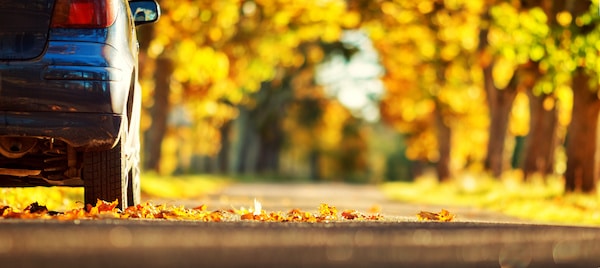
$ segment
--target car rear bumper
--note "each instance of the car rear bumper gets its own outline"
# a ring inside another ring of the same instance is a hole
[[[81,113],[57,112],[0,112],[0,136],[21,136],[62,140],[63,141],[79,150],[87,151],[94,150],[103,150],[110,149],[115,143],[119,137],[119,132],[122,121],[122,116],[117,114]]]
[[[113,47],[104,43],[84,42],[51,41],[46,52],[41,58],[27,61],[0,61],[0,136],[18,136],[60,140],[82,151],[110,149],[118,139],[123,118],[123,113],[130,85],[129,77],[124,75],[122,70],[127,67],[118,61],[119,56]]]

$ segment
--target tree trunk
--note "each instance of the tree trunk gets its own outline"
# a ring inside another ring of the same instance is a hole
[[[484,76],[484,84],[486,92],[490,116],[489,137],[487,148],[487,152],[484,165],[487,171],[488,169],[494,177],[499,178],[503,171],[504,167],[504,157],[505,143],[509,122],[510,114],[514,100],[517,94],[516,82],[516,76],[515,74],[505,89],[497,89],[493,82],[492,71],[493,63],[483,68]]]
[[[254,123],[252,119],[251,112],[248,108],[241,106],[239,109],[239,115],[236,120],[237,124],[239,141],[236,152],[236,161],[234,171],[239,174],[248,173],[255,173],[255,168],[257,149],[256,144],[258,140]]]
[[[309,165],[310,169],[309,174],[311,181],[319,181],[322,179],[321,176],[321,171],[320,158],[321,154],[319,150],[316,148],[312,148],[309,154]]]
[[[230,160],[229,158],[231,145],[230,134],[232,126],[232,121],[227,121],[219,128],[220,134],[220,141],[221,147],[217,155],[218,169],[218,173],[225,174],[229,172],[229,168]]]
[[[597,95],[597,90],[590,89],[590,77],[580,68],[576,70],[572,79],[573,99],[572,119],[568,127],[567,148],[566,147],[567,159],[567,166],[565,174],[565,192],[571,192],[575,191],[590,192],[595,191],[597,178],[596,153],[596,147],[598,114],[600,110],[600,101]]]
[[[552,95],[540,93],[540,95],[534,94],[533,89],[538,80],[542,77],[539,68],[539,63],[535,62],[530,62],[519,68],[519,76],[520,86],[525,88],[529,101],[530,118],[529,133],[526,138],[523,161],[521,166],[526,180],[534,174],[538,174],[543,177],[554,172],[555,155],[555,150],[558,144],[557,130],[558,122],[557,99]]]
[[[240,127],[240,160],[237,170],[239,172],[279,172],[279,161],[281,148],[283,144],[284,134],[282,129],[285,106],[289,101],[292,96],[290,88],[288,85],[288,79],[285,78],[280,81],[269,81],[261,83],[261,89],[253,96],[256,103],[251,107],[241,107],[239,118],[241,122]]]
[[[281,148],[283,143],[283,139],[282,120],[279,115],[273,115],[270,120],[263,125],[259,135],[260,135],[259,150],[257,160],[257,166],[256,170],[259,172],[265,172],[270,173],[279,171],[279,160]]]
[[[155,88],[153,100],[155,104],[150,108],[151,124],[149,128],[145,133],[145,141],[144,148],[146,159],[144,167],[148,170],[160,171],[161,147],[167,128],[167,118],[169,107],[170,78],[173,71],[172,61],[167,58],[160,58],[156,60],[155,81]]]
[[[436,106],[435,114],[436,120],[437,137],[439,158],[436,167],[437,175],[439,181],[444,181],[448,180],[451,176],[450,168],[451,138],[451,129],[444,121],[443,115],[441,109],[439,101]]]
[[[483,71],[484,89],[486,94],[489,111],[490,119],[489,133],[486,157],[484,161],[484,166],[486,170],[490,171],[493,176],[499,178],[503,171],[505,143],[508,127],[510,111],[517,93],[516,82],[516,74],[514,74],[508,86],[504,89],[498,89],[494,84],[492,72],[494,65],[493,57],[488,50],[489,43],[487,37],[489,32],[488,28],[482,27],[479,33],[479,42],[478,47],[480,64]],[[491,20],[489,12],[484,12],[481,18],[483,25],[488,24]]]
[[[527,90],[530,106],[530,128],[526,143],[524,160],[522,168],[526,179],[534,174],[538,174],[543,177],[554,172],[554,154],[558,142],[556,133],[558,122],[558,117],[556,105],[549,107],[545,107],[544,102],[553,97],[549,95],[543,94],[535,96],[531,90]]]

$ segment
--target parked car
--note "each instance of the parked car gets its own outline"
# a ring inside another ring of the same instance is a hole
[[[1,0],[0,5],[0,187],[52,186],[75,186],[84,187],[85,204],[96,204],[97,199],[108,201],[118,200],[121,209],[140,202],[139,156],[140,152],[139,134],[141,92],[138,81],[138,43],[136,35],[136,26],[157,21],[160,15],[159,5],[153,0]]]

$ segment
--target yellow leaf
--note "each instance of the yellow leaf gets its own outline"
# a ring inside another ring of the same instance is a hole
[[[439,213],[435,213],[431,212],[423,211],[417,214],[417,219],[421,221],[435,221],[448,222],[453,220],[455,216],[448,211],[444,209],[442,209]]]

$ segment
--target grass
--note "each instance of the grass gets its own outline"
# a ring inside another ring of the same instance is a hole
[[[498,212],[523,219],[544,223],[578,225],[587,225],[600,226],[600,196],[596,194],[582,194],[578,193],[564,194],[562,178],[555,177],[544,180],[538,178],[526,183],[522,181],[522,175],[515,171],[506,174],[502,179],[498,180],[479,175],[465,174],[454,180],[447,182],[439,183],[431,177],[423,177],[414,182],[397,182],[383,183],[382,188],[385,194],[393,199],[413,203],[442,205],[449,206],[469,206]]]
[[[199,198],[203,196],[217,191],[232,181],[231,177],[215,175],[186,175],[176,176],[160,175],[153,173],[147,173],[142,176],[142,194],[148,197],[155,198],[173,198],[190,199]]]
[[[143,173],[141,179],[142,195],[144,200],[153,198],[160,199],[176,199],[174,198],[189,199],[200,198],[205,195],[219,190],[232,180],[227,177],[208,175],[166,176],[159,175],[152,173]],[[25,188],[0,188],[0,205],[8,205],[14,208],[21,210],[33,202],[37,202],[41,205],[45,205],[49,210],[63,211],[83,207],[83,188],[79,187],[27,187]]]

